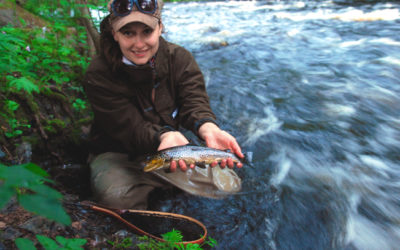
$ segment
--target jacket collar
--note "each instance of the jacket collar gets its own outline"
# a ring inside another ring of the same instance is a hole
[[[155,70],[157,78],[156,81],[160,79],[168,78],[169,72],[169,51],[168,44],[165,39],[160,36],[159,47],[156,55],[155,64]],[[147,84],[152,81],[152,77],[153,71],[149,64],[141,65],[131,65],[124,63],[122,65],[122,70],[128,74],[131,79],[134,79],[138,86],[145,85],[152,86]],[[124,79],[123,74],[118,76]],[[157,84],[157,82],[153,82],[153,84]]]

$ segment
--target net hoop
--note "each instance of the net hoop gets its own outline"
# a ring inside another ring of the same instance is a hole
[[[103,206],[95,204],[92,202],[87,201],[83,201],[80,205],[87,205],[90,209],[108,214],[116,218],[125,224],[133,230],[138,234],[147,236],[161,242],[166,242],[165,240],[146,231],[136,226],[130,222],[121,217],[121,214],[127,212],[138,215],[144,216],[148,216],[166,218],[177,219],[187,221],[195,224],[201,228],[203,232],[202,236],[200,238],[190,241],[175,242],[179,245],[184,245],[191,244],[202,244],[205,240],[207,236],[207,230],[205,226],[199,221],[191,217],[179,214],[157,211],[142,210],[126,209],[119,209],[107,208]]]

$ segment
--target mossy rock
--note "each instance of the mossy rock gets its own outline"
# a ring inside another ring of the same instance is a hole
[[[48,22],[26,10],[17,4],[13,3],[10,1],[0,0],[0,26],[4,26],[9,24],[15,27],[21,27],[25,26],[32,27],[43,27],[48,26]],[[21,22],[22,19],[24,23]]]

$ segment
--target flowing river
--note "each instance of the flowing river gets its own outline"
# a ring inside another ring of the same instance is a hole
[[[342,2],[322,1],[297,2],[289,1],[235,1],[221,2],[166,3],[163,14],[166,39],[185,47],[193,53],[205,76],[212,107],[222,128],[236,136],[243,149],[254,153],[253,166],[247,166],[237,171],[244,181],[241,193],[222,200],[215,200],[180,194],[162,201],[161,209],[189,215],[201,220],[208,228],[210,236],[219,242],[217,249],[399,249],[400,239],[400,4],[393,2],[357,5],[346,5]]]

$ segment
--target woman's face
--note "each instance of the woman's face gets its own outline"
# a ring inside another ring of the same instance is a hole
[[[123,55],[128,59],[137,65],[141,65],[145,64],[155,55],[158,50],[159,46],[159,38],[162,32],[162,23],[158,24],[154,30],[152,28],[142,23],[138,22],[134,22],[126,25],[117,32],[113,31],[114,40],[118,42]]]

